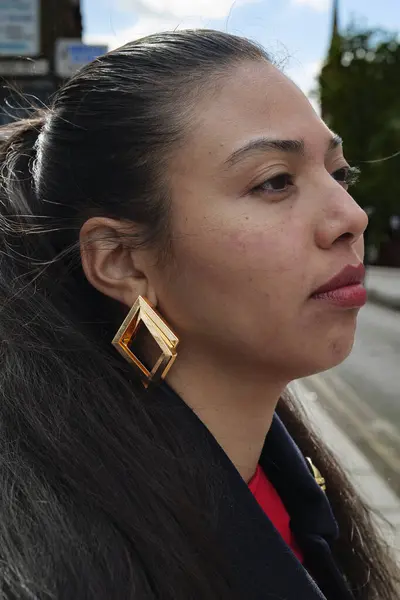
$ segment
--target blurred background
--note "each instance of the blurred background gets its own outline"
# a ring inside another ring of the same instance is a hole
[[[355,482],[370,504],[394,525],[393,543],[400,548],[400,73],[400,0],[215,0],[0,0],[0,124],[25,115],[29,103],[46,104],[56,89],[80,67],[106,51],[139,37],[160,30],[191,27],[215,28],[255,39],[267,48],[274,59],[308,96],[313,105],[332,129],[344,138],[346,158],[363,171],[360,181],[353,191],[355,198],[368,213],[370,221],[366,236],[367,287],[370,301],[360,312],[355,346],[349,358],[339,367],[295,383],[305,399],[306,408],[327,440],[342,459]]]

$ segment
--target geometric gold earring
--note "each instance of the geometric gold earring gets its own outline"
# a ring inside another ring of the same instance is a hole
[[[143,384],[146,388],[152,383],[156,383],[165,378],[176,358],[177,354],[176,349],[179,343],[179,339],[160,315],[156,312],[151,304],[146,298],[139,296],[121,325],[113,339],[112,343],[122,356],[135,367],[139,371]],[[131,346],[138,333],[144,327],[145,327],[159,347],[161,352],[160,356],[152,368],[148,369],[138,357],[132,351]]]

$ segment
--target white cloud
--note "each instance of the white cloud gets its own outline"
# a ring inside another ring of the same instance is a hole
[[[330,8],[331,4],[331,0],[292,0],[292,3],[296,5],[301,5],[306,6],[310,8],[319,12],[324,12],[328,10]]]
[[[170,17],[174,17],[179,19],[189,17],[196,17],[214,19],[220,19],[226,16],[239,5],[247,3],[252,3],[260,0],[116,0],[116,6],[121,9],[127,11],[131,10],[140,15],[145,16]]]
[[[116,0],[113,9],[111,3],[114,0],[110,0],[109,10],[112,17],[112,12],[119,9],[128,12],[132,11],[132,15],[136,16],[136,23],[132,26],[122,29],[118,29],[108,35],[92,34],[84,36],[84,42],[89,43],[103,43],[108,45],[111,50],[125,43],[149,34],[161,31],[177,29],[204,27],[210,26],[210,20],[216,19],[220,20],[228,18],[230,14],[237,6],[249,3],[256,3],[261,0],[133,0]]]
[[[206,26],[205,22],[198,18],[188,18],[179,20],[165,17],[152,17],[147,16],[139,18],[135,25],[122,29],[117,30],[107,35],[101,35],[93,34],[84,36],[85,43],[92,44],[106,44],[110,50],[111,50],[131,41],[156,32],[187,28],[194,28]]]

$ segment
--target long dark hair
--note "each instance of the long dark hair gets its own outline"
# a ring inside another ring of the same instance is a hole
[[[215,31],[201,30],[158,34],[136,41],[95,60],[64,85],[47,109],[8,127],[0,151],[0,483],[0,583],[2,599],[94,599],[231,600],[234,596],[233,579],[219,552],[213,532],[213,494],[206,482],[208,465],[193,465],[179,443],[180,433],[173,419],[154,401],[146,397],[131,370],[109,344],[124,315],[121,307],[89,286],[81,267],[78,237],[81,225],[91,216],[100,215],[140,224],[142,235],[126,237],[126,244],[152,244],[163,261],[171,251],[167,169],[168,159],[190,129],[196,102],[236,64],[250,60],[270,60],[263,50],[248,40]],[[342,532],[334,552],[357,598],[388,600],[396,597],[394,575],[388,552],[373,530],[369,514],[332,457],[300,417],[294,404],[286,397],[280,400],[279,411],[296,442],[326,476],[329,495]]]

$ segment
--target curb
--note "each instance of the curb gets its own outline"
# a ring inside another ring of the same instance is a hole
[[[400,561],[400,499],[388,485],[384,479],[375,469],[370,461],[334,421],[326,409],[321,406],[316,393],[312,391],[300,380],[296,380],[289,385],[289,389],[300,403],[312,425],[321,438],[335,455],[344,469],[360,496],[371,510],[374,523],[378,531],[385,539],[392,551],[396,560]]]
[[[355,444],[333,419],[329,413],[321,404],[318,398],[319,394],[311,390],[302,380],[297,380],[289,385],[290,390],[300,403],[310,421],[317,433],[335,455],[359,492],[373,509],[380,511],[387,509],[396,510],[400,514],[400,499],[377,471],[369,459]]]
[[[372,265],[366,265],[366,275],[364,284],[368,295],[368,300],[372,303],[394,310],[400,310],[400,268],[392,267],[384,267]]]
[[[377,290],[367,288],[368,301],[374,304],[382,306],[393,310],[400,311],[400,298],[391,297],[384,294]]]

